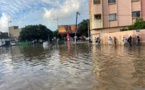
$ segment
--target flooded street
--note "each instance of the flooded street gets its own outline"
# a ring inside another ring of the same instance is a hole
[[[145,47],[143,46],[139,47],[135,46],[131,47],[117,46],[118,47],[112,46],[102,46],[94,45],[86,43],[74,45],[73,44],[69,45],[51,46],[53,47],[44,48],[41,46],[30,46],[20,47],[16,46],[8,47],[0,47],[0,90],[145,90]]]

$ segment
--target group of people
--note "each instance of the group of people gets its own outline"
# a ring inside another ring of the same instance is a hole
[[[128,45],[132,46],[135,42],[132,41],[134,41],[132,37],[131,36],[127,38],[123,37],[123,39],[124,45],[130,44]],[[134,39],[136,39],[136,45],[139,46],[140,46],[140,37],[138,36]]]
[[[123,37],[123,42],[125,46],[129,44],[131,47],[134,43],[138,46],[140,46],[140,37],[138,35],[135,39],[136,43],[134,41],[132,37],[131,36],[127,38]],[[113,40],[112,39],[110,36],[108,40],[109,45],[111,45]],[[114,37],[114,44],[115,46],[117,42],[117,38],[115,37]]]
[[[131,37],[133,36],[129,36],[128,38],[123,37],[123,42],[125,46],[129,44],[131,47],[134,43],[139,46],[140,46],[140,37],[138,36],[134,38]],[[112,39],[110,36],[108,39],[108,44],[111,45],[113,44],[114,41],[114,45],[117,45],[117,38],[115,37]],[[96,43],[100,44],[101,40],[98,36],[97,38],[95,38]]]
[[[113,39],[110,37],[109,36],[108,43],[109,45],[113,45],[112,44]],[[114,37],[114,45],[118,44],[117,43],[117,39],[118,38]]]
[[[100,44],[101,40],[98,36],[97,38],[95,38],[96,43]]]

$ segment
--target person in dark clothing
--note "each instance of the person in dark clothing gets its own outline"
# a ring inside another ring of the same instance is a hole
[[[140,37],[138,35],[136,39],[137,39],[137,46],[140,46]]]
[[[97,43],[100,44],[100,40],[101,41],[99,37],[97,39]]]
[[[128,39],[128,42],[131,47],[132,45],[132,39],[131,35]]]
[[[116,47],[117,40],[116,36],[115,38],[114,36],[114,43]]]

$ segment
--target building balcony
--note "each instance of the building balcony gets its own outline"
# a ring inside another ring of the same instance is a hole
[[[97,29],[102,28],[103,28],[102,24],[102,20],[94,20],[92,23],[92,29],[94,29],[99,28]]]

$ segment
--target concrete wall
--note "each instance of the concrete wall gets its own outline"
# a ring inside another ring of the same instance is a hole
[[[120,32],[120,28],[116,27],[118,28],[107,28],[96,30],[91,30],[91,37],[94,43],[95,43],[95,37],[101,37],[99,36],[103,33],[107,33]]]
[[[93,17],[92,10],[92,0],[88,0],[88,5],[89,3],[88,7],[89,5],[89,12],[90,24],[90,30],[92,30],[92,15]]]
[[[92,14],[102,14],[102,7],[99,3],[99,5],[93,5],[92,10]]]
[[[142,0],[141,3],[142,5],[141,10],[142,8],[141,14],[143,19],[145,20],[145,0]]]
[[[139,0],[137,1],[132,2],[132,11],[141,11],[141,1]],[[145,0],[141,0],[143,1]],[[144,5],[145,5],[145,4],[144,3]]]
[[[109,18],[108,15],[109,11],[108,6],[109,8],[108,4],[108,0],[102,0],[102,4],[103,8],[102,6],[103,12],[102,10],[103,15],[102,19],[103,17],[103,27],[105,28],[109,27],[109,21],[108,23]]]
[[[133,1],[129,0],[117,0],[118,6],[117,4],[118,8],[117,6],[118,10],[118,14],[117,12],[118,16],[117,18],[118,20],[118,26],[122,26],[131,25],[132,23],[132,11],[131,2]]]
[[[123,38],[124,37],[128,38],[130,36],[134,37],[133,38],[133,42],[136,43],[136,38],[135,40],[136,36],[139,36],[141,41],[141,44],[144,45],[145,45],[145,28],[144,30],[140,30],[140,32],[136,32],[136,30],[128,31],[119,32],[109,33],[101,33],[100,36],[101,40],[101,44],[108,44],[108,38],[111,37],[112,37],[112,40],[115,36],[117,39],[117,44],[119,45],[123,45],[123,40],[122,42]]]

